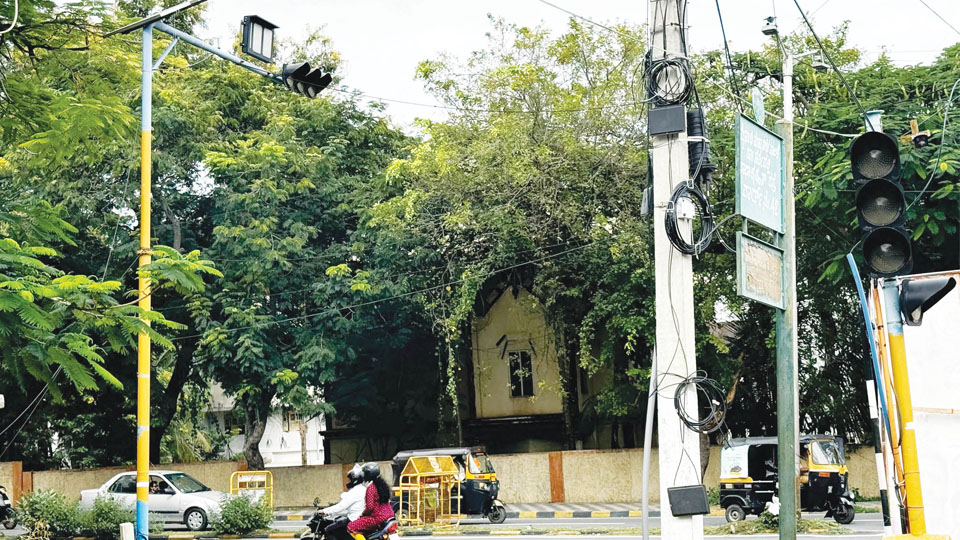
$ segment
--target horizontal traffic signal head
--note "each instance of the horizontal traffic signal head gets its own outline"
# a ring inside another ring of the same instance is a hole
[[[936,277],[938,278],[906,279],[901,283],[900,302],[900,309],[903,320],[907,325],[918,326],[922,323],[922,315],[948,294],[956,285],[956,279],[952,277]]]
[[[869,230],[863,238],[863,252],[865,261],[872,274],[881,277],[889,277],[909,273],[913,265],[911,239],[907,232],[899,227],[880,227]]]
[[[869,180],[876,178],[885,178],[895,181],[900,180],[900,150],[895,139],[889,135],[876,131],[870,131],[858,137],[850,148],[850,162],[853,168],[853,179],[858,181]]]
[[[312,69],[308,62],[293,64],[284,64],[281,76],[286,86],[296,92],[311,98],[315,97],[332,82],[332,75],[329,73],[323,73],[321,69]]]

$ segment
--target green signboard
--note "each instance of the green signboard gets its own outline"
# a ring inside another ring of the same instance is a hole
[[[784,233],[784,156],[782,139],[778,136],[757,123],[740,114],[736,122],[736,212],[745,218],[781,233]]]
[[[739,295],[749,298],[775,308],[784,309],[783,256],[783,250],[746,234],[742,232],[737,232],[737,291]]]

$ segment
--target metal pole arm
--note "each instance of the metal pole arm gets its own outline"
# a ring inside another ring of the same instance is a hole
[[[231,62],[257,74],[265,77],[278,84],[283,84],[282,79],[278,76],[258,66],[230,53],[214,47],[198,38],[170,26],[163,22],[158,22],[153,25],[154,29],[172,36],[221,58]]]

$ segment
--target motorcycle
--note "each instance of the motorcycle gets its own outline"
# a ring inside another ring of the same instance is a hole
[[[16,512],[13,508],[9,497],[4,486],[0,486],[0,521],[5,529],[14,529],[17,525],[17,521]]]
[[[398,527],[398,523],[395,518],[391,518],[382,524],[376,531],[365,534],[357,533],[348,533],[353,540],[400,540],[397,533]],[[323,514],[316,511],[307,524],[307,531],[300,535],[300,540],[335,540],[326,538],[324,531],[333,521],[325,518]],[[319,509],[320,505],[318,500],[314,500],[314,507]]]

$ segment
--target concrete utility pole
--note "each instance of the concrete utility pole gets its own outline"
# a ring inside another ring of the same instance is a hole
[[[777,122],[778,131],[783,139],[785,168],[784,175],[785,186],[784,233],[781,247],[784,252],[783,270],[784,294],[784,310],[777,310],[777,359],[776,363],[779,490],[778,494],[780,502],[779,525],[779,539],[784,540],[795,540],[797,530],[798,488],[797,475],[799,471],[798,441],[799,437],[798,354],[796,283],[795,212],[793,166],[793,99],[792,95],[794,62],[813,51],[797,56],[786,53],[783,64],[783,99],[784,109],[783,120]]]
[[[674,248],[667,235],[663,220],[675,185],[690,181],[687,137],[685,132],[653,137],[650,158],[653,164],[654,228],[655,233],[656,343],[659,388],[657,397],[659,465],[662,537],[676,540],[703,539],[703,518],[699,515],[691,517],[674,517],[669,509],[668,487],[701,484],[699,434],[683,426],[675,407],[673,396],[678,383],[696,372],[692,256],[682,254]],[[654,0],[649,3],[653,42],[653,61],[683,56],[679,0]],[[692,226],[692,203],[676,208],[681,234],[690,237]],[[691,418],[698,417],[698,395],[693,385],[686,385],[685,412]]]

